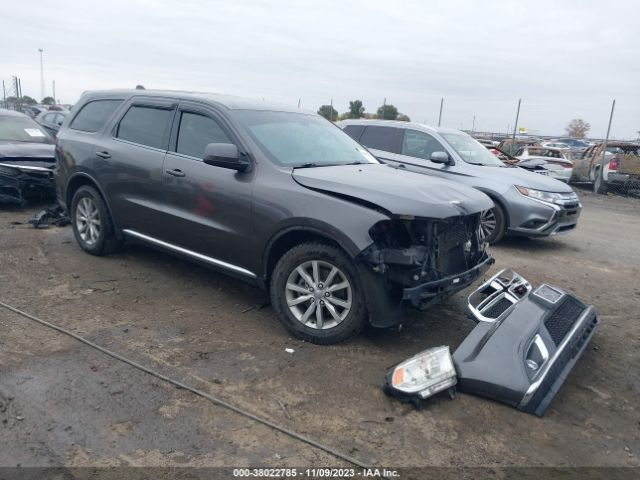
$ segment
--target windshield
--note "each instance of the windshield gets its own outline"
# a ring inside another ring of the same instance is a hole
[[[449,132],[441,134],[447,142],[462,158],[467,163],[486,166],[505,166],[502,162],[484,146],[467,134],[460,132]]]
[[[340,129],[321,117],[302,113],[263,111],[240,110],[233,112],[234,116],[248,132],[252,138],[272,161],[278,165],[290,167],[309,167],[366,163],[378,163],[376,159],[366,150]]]
[[[50,136],[40,128],[40,126],[32,120],[26,117],[16,116],[0,116],[0,141],[15,142],[44,143],[52,143]]]

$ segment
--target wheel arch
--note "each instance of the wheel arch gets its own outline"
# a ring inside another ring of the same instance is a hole
[[[510,226],[510,218],[508,209],[506,208],[505,201],[498,196],[498,195],[491,191],[482,189],[477,189],[479,190],[490,198],[497,206],[501,208],[505,218],[505,229],[508,229]]]
[[[343,251],[351,258],[355,258],[355,254],[341,241],[320,228],[304,226],[298,227],[289,227],[280,231],[271,238],[266,247],[263,255],[262,268],[262,274],[260,278],[264,288],[268,288],[276,263],[286,252],[297,245],[308,242],[317,241],[325,243],[336,247]]]
[[[71,215],[71,206],[73,197],[79,188],[83,186],[89,186],[95,188],[101,196],[109,213],[117,238],[121,240],[122,236],[120,230],[117,226],[113,213],[104,192],[96,180],[90,175],[84,172],[78,172],[69,178],[66,186],[65,195],[65,201],[69,215]]]

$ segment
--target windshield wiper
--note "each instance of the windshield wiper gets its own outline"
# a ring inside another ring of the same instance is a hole
[[[354,165],[358,165],[363,164],[366,162],[354,161],[356,162],[346,163],[330,163],[324,164],[312,163],[312,162],[299,165],[293,167],[294,169],[301,168],[305,168],[328,167],[337,166]]]

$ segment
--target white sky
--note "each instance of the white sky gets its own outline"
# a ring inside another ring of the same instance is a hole
[[[482,1],[450,0],[446,2],[391,0],[338,1],[330,0],[219,1],[81,0],[45,1],[23,0],[3,3],[0,19],[0,77],[8,84],[12,75],[20,76],[24,94],[40,98],[39,48],[44,48],[46,94],[51,95],[51,81],[56,80],[56,95],[64,103],[74,103],[83,90],[136,86],[218,92],[296,104],[301,97],[303,108],[314,110],[333,99],[337,111],[346,112],[349,100],[361,99],[370,113],[382,104],[384,97],[415,121],[436,124],[441,96],[445,98],[443,126],[470,129],[475,114],[476,130],[503,131],[513,125],[518,97],[523,99],[519,125],[543,134],[561,135],[568,121],[579,116],[592,124],[591,136],[605,135],[612,98],[617,100],[612,131],[614,137],[636,138],[640,125],[640,4],[632,0],[599,2],[582,0]]]

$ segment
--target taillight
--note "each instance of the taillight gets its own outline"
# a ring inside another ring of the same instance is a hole
[[[609,170],[618,170],[619,166],[619,159],[616,157],[615,157],[611,159],[608,166]]]

